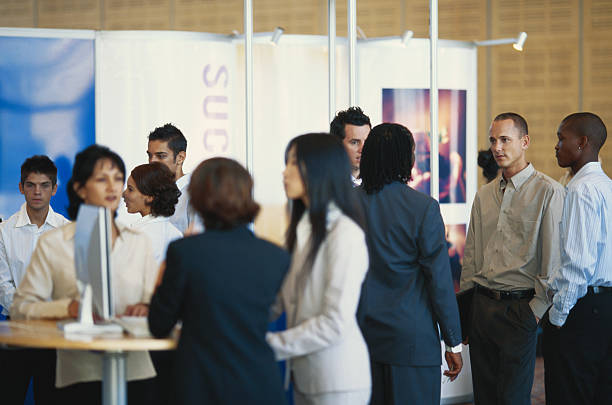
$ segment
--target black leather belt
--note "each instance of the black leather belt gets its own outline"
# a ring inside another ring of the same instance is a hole
[[[490,298],[496,300],[517,300],[531,298],[536,294],[534,289],[521,290],[513,291],[507,291],[490,289],[481,285],[477,285],[476,290],[477,292]]]
[[[588,293],[595,294],[612,293],[612,287],[598,286],[589,286],[587,292]]]

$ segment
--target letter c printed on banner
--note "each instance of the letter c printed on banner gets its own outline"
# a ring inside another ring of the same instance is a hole
[[[207,129],[204,133],[203,142],[206,150],[212,152],[224,152],[228,149],[229,141],[227,131],[224,129]]]

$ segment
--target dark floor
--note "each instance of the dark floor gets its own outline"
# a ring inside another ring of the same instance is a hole
[[[532,388],[531,399],[532,405],[544,405],[545,403],[544,375],[544,362],[542,357],[537,357],[535,370],[534,383]],[[457,404],[460,405],[472,405],[472,403],[466,403],[464,404]]]

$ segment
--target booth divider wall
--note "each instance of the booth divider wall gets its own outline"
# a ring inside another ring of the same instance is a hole
[[[214,156],[226,156],[245,163],[244,53],[242,39],[225,35],[179,32],[119,31],[76,31],[95,40],[95,117],[92,109],[82,119],[95,124],[95,141],[117,151],[125,161],[127,170],[146,162],[147,134],[156,127],[171,122],[182,130],[188,141],[185,171],[191,172],[201,160]],[[413,174],[413,186],[428,194],[432,182],[438,182],[442,214],[448,227],[449,252],[460,268],[471,203],[477,188],[476,152],[477,51],[471,43],[439,40],[439,133],[433,138],[439,147],[439,179],[428,176],[431,140],[429,128],[429,40],[412,38],[405,46],[398,40],[357,42],[357,102],[370,117],[373,125],[387,120],[405,124],[413,133],[417,142],[417,165]],[[256,36],[254,43],[253,173],[256,199],[263,207],[254,229],[260,236],[282,244],[286,227],[286,199],[282,185],[285,147],[290,139],[302,133],[328,131],[328,60],[327,37],[283,35],[276,46],[265,36]],[[9,141],[36,124],[35,116],[24,116],[21,127],[6,127],[0,119],[0,152],[2,165],[10,164],[0,175],[0,216],[6,216],[18,209],[17,167],[27,156],[37,153],[51,153],[49,147],[32,142],[27,149],[14,151]],[[347,39],[338,39],[336,51],[336,109],[348,108]],[[457,382],[443,385],[443,398],[468,398],[471,393],[471,377],[467,367]],[[9,38],[20,35],[27,37],[52,33],[57,38],[71,38],[71,31],[0,29],[0,51]],[[61,116],[51,116],[44,127],[37,127],[39,135],[57,141],[55,136],[66,135],[68,129],[56,125]],[[14,89],[2,73],[0,77],[0,118],[14,113],[6,101],[12,99],[7,89]],[[72,159],[75,153],[94,140],[83,136],[87,130],[73,125],[69,131],[85,141],[64,143],[70,148],[62,153]],[[46,52],[42,50],[18,67],[26,73],[41,63]],[[21,87],[41,88],[45,83],[23,75]],[[66,86],[55,87],[48,95],[57,99],[66,96]],[[76,71],[67,70],[62,83],[75,83]],[[15,62],[1,57],[0,69],[14,68]],[[50,49],[66,44],[66,39],[48,43]],[[130,222],[131,215],[123,212],[120,219]],[[55,63],[58,70],[66,60],[60,58]]]

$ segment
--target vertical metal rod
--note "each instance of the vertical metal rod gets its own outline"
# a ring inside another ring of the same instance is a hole
[[[579,32],[578,41],[578,111],[583,111],[584,89],[584,22],[584,0],[579,0],[579,6],[578,4],[579,11],[578,22],[579,20],[578,34]]]
[[[123,352],[105,352],[103,355],[103,370],[102,393],[102,401],[103,405],[127,405],[126,374],[126,354]]]
[[[430,0],[430,170],[431,174],[430,183],[430,195],[437,200],[439,199],[439,140],[438,119],[439,115],[438,108],[439,105],[438,100],[438,0]]]
[[[246,108],[245,112],[246,132],[246,168],[253,175],[253,87],[253,54],[252,50],[253,30],[253,7],[252,0],[244,0],[244,24],[245,46],[245,70],[246,74],[245,81],[245,104]]]
[[[356,0],[348,0],[348,30],[349,54],[349,106],[356,106],[356,29]]]
[[[487,47],[486,50],[486,119],[486,123],[487,127],[482,128],[482,133],[487,140],[488,135],[488,131],[487,131],[489,123],[488,120],[492,120],[492,51],[491,47]],[[492,0],[487,0],[487,39],[491,39],[492,35]],[[483,144],[482,139],[479,144],[481,145]],[[481,133],[479,130],[477,133]]]
[[[329,90],[328,88],[329,102],[329,123],[333,120],[335,116],[336,107],[335,102],[335,53],[336,45],[335,47],[336,39],[336,4],[335,0],[328,0],[328,72],[329,78],[328,82]]]

